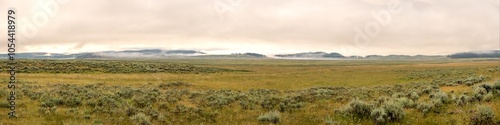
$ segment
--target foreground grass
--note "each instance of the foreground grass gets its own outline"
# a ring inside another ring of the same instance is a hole
[[[250,71],[248,72],[183,73],[104,73],[100,72],[80,73],[24,73],[17,75],[21,91],[18,109],[19,118],[15,119],[0,118],[0,123],[9,124],[37,124],[41,123],[56,124],[138,124],[142,118],[153,124],[165,124],[169,123],[180,124],[267,124],[267,122],[259,122],[256,118],[270,111],[285,109],[280,112],[280,124],[323,124],[327,121],[342,124],[374,124],[371,119],[359,119],[334,111],[344,108],[347,103],[355,98],[370,102],[374,101],[383,96],[391,97],[396,92],[405,93],[410,90],[418,90],[430,86],[439,86],[437,90],[445,92],[450,96],[473,92],[473,86],[485,83],[491,84],[495,81],[500,79],[500,64],[498,60],[428,60],[424,61],[416,60],[383,61],[379,60],[345,60],[322,61],[287,60],[163,60],[159,61],[147,61],[147,63],[170,63],[239,71]],[[405,108],[405,118],[401,121],[389,124],[466,124],[475,110],[475,105],[489,105],[497,116],[494,120],[498,121],[500,99],[497,96],[489,101],[472,102],[466,105],[459,106],[451,101],[440,108],[441,113],[423,113],[414,108]],[[485,80],[470,86],[462,84],[450,84],[469,77],[483,77]],[[190,85],[168,86],[168,81],[184,81]],[[419,102],[430,102],[429,94],[420,94]],[[67,102],[76,96],[80,100],[78,105]],[[150,98],[145,107],[135,101]],[[117,94],[130,89],[131,97]],[[45,104],[59,99],[63,102],[48,106]],[[8,114],[7,108],[1,107],[0,113]],[[101,97],[110,97],[116,102],[109,102]],[[0,77],[8,78],[7,74],[1,74]],[[105,106],[116,103],[116,107]],[[1,90],[6,90],[5,86],[0,86]],[[154,113],[161,114],[161,117],[155,116]],[[4,98],[5,94],[0,94],[0,98]],[[279,104],[287,102],[284,107]],[[390,89],[390,93],[382,92]],[[66,94],[72,93],[73,97]],[[96,102],[97,106],[91,103]]]

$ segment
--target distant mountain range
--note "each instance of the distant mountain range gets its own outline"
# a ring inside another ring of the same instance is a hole
[[[171,50],[151,49],[146,49],[142,50],[134,50],[114,51],[108,51],[93,53],[89,53],[75,57],[78,58],[128,58],[141,58],[150,57],[154,58],[157,57],[180,56],[185,56],[202,55],[207,53],[205,53],[200,51],[190,50]]]
[[[236,53],[229,55],[209,55],[205,53],[200,51],[190,50],[172,50],[150,49],[146,49],[142,50],[135,50],[113,51],[91,52],[86,52],[71,54],[50,53],[44,52],[18,53],[16,53],[15,58],[42,59],[77,59],[100,58],[188,58],[203,58],[208,57],[208,58],[212,57],[225,58],[265,58],[266,56],[261,54],[255,53]],[[0,54],[1,56],[6,58],[8,54]]]
[[[189,56],[202,55],[207,53],[191,50],[172,50],[150,49],[145,49],[143,50],[136,50],[114,51],[92,52],[87,52],[71,54],[50,53],[44,52],[21,53],[16,53],[16,58],[22,58],[45,59],[72,59],[93,58],[141,58],[156,57],[158,58],[172,56]],[[2,54],[1,53],[2,57],[7,57],[7,55],[6,54]]]
[[[144,49],[142,50],[135,50],[113,51],[91,52],[86,52],[71,54],[49,53],[43,52],[21,53],[16,53],[16,58],[46,59],[72,59],[105,58],[270,58],[265,55],[257,53],[236,53],[223,55],[213,55],[205,53],[200,51],[192,50],[173,50],[151,49]],[[385,56],[379,55],[357,56],[345,56],[339,53],[332,52],[334,53],[320,52],[306,52],[291,54],[282,54],[274,55],[274,57],[279,58],[288,58],[311,59],[341,59],[345,58],[350,59],[359,59],[363,58],[370,59],[411,59],[434,58],[500,58],[500,50],[490,50],[492,51],[470,52],[466,52],[456,53],[446,56],[440,56],[418,55],[414,56],[404,55],[389,55]],[[0,56],[6,58],[8,54],[0,54]]]
[[[491,51],[485,51],[469,52],[464,52],[452,54],[447,57],[452,58],[500,58],[500,50],[493,50]]]

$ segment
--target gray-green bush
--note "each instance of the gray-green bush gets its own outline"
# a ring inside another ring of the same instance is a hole
[[[362,118],[366,118],[370,117],[372,109],[373,109],[373,105],[366,103],[363,101],[356,99],[354,99],[350,102],[349,102],[348,106],[343,109],[342,112],[348,115],[355,117]]]
[[[130,120],[131,120],[135,123],[139,125],[151,125],[150,117],[147,116],[143,113],[139,113],[135,115],[131,117],[130,116]]]
[[[455,103],[456,101],[457,105],[461,105],[459,106],[465,105],[472,101],[472,99],[468,96],[464,94],[461,94],[457,99],[456,97]]]
[[[473,125],[493,125],[495,124],[493,120],[493,119],[495,115],[493,112],[492,108],[484,105],[480,105],[475,108],[477,108],[477,112],[472,116],[471,116],[470,120],[470,124]]]
[[[266,113],[262,115],[261,114],[258,118],[257,117],[258,121],[264,122],[279,123],[281,119],[280,114],[278,111],[271,111]]]
[[[405,116],[404,109],[403,110],[404,103],[394,100],[390,100],[388,101],[387,101],[379,107],[374,109],[370,114],[371,117],[373,121],[377,124],[385,124],[388,122],[394,122],[402,120]],[[409,99],[404,98],[404,99],[408,100]]]
[[[430,103],[418,103],[417,105],[417,109],[420,111],[424,113],[424,115],[429,114],[427,113],[431,112],[434,107],[434,105]]]

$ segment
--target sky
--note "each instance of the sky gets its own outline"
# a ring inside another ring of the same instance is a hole
[[[500,9],[499,0],[14,0],[0,0],[0,24],[7,24],[7,10],[13,8],[16,12],[16,52],[39,52],[68,53],[139,49],[181,49],[198,50],[213,54],[244,52],[251,52],[267,54],[278,54],[315,51],[336,52],[346,55],[395,54],[415,55],[419,54],[434,55],[444,55],[458,52],[492,50],[500,50]],[[0,25],[0,34],[7,34],[7,25]],[[1,44],[0,48],[7,50],[7,44]]]

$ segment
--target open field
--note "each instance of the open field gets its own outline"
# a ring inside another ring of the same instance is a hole
[[[467,124],[471,123],[500,124],[500,60],[496,59],[382,60],[289,60],[267,59],[179,59],[177,60],[148,60],[144,61],[132,60],[19,60],[18,69],[20,73],[16,75],[18,79],[17,98],[18,118],[14,119],[0,117],[0,124],[166,124],[267,124],[271,123],[282,124],[444,124]],[[0,112],[6,115],[9,111],[7,101],[0,101]],[[0,98],[7,98],[7,85],[0,86]],[[7,84],[8,73],[0,74]],[[495,113],[495,117],[489,117],[488,112]],[[480,114],[486,119],[477,118]]]

